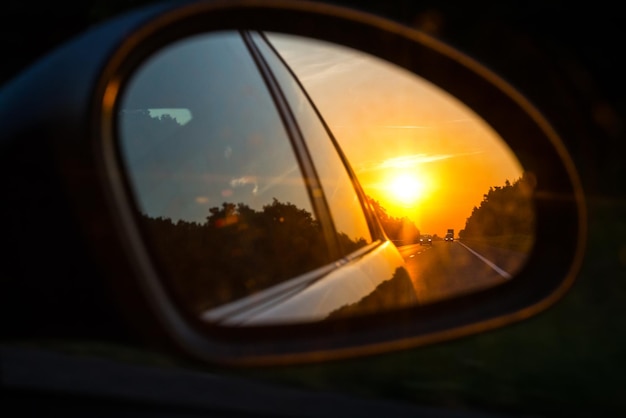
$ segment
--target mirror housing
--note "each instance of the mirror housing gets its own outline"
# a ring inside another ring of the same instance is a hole
[[[478,62],[425,33],[379,17],[341,7],[303,1],[233,1],[151,6],[101,25],[34,67],[32,71],[1,92],[2,120],[11,141],[30,141],[35,137],[54,150],[63,192],[69,196],[71,211],[80,221],[79,229],[97,262],[105,287],[133,329],[150,340],[168,345],[205,362],[238,365],[284,364],[342,358],[378,353],[458,338],[510,324],[537,314],[558,301],[572,284],[580,262],[586,236],[584,195],[573,164],[558,134],[540,112],[512,86]],[[537,186],[533,201],[536,212],[535,244],[526,263],[515,279],[495,288],[423,306],[411,307],[359,317],[301,324],[233,328],[204,323],[181,313],[163,288],[155,262],[139,230],[130,193],[117,148],[116,107],[126,81],[147,57],[174,41],[197,34],[230,29],[251,29],[307,36],[364,51],[395,64],[432,82],[470,107],[497,131],[527,170],[535,176]],[[25,99],[31,92],[41,92],[35,110]],[[77,60],[85,65],[76,68]]]

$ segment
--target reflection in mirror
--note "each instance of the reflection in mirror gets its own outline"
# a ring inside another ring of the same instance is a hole
[[[512,278],[523,264],[533,242],[532,176],[525,173],[506,145],[477,115],[450,96],[421,79],[369,55],[327,43],[285,35],[230,31],[197,36],[173,43],[148,59],[128,80],[118,105],[118,134],[120,154],[148,248],[159,271],[163,286],[182,310],[206,321],[227,325],[250,325],[325,320],[427,303],[499,284]],[[430,242],[419,242],[429,234],[433,236]]]

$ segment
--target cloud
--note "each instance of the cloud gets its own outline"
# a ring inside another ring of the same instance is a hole
[[[381,162],[379,161],[369,161],[361,163],[355,167],[355,171],[361,173],[370,171],[394,169],[405,168],[412,168],[422,164],[430,163],[434,162],[462,156],[473,155],[481,153],[481,151],[475,152],[451,154],[417,154],[409,155],[387,159]]]
[[[268,35],[273,45],[278,49],[280,54],[296,72],[300,81],[304,84],[323,83],[333,80],[343,74],[350,75],[358,74],[357,70],[365,62],[361,54],[354,50],[336,45],[310,39],[272,33]]]
[[[431,126],[409,125],[408,125],[382,125],[378,126],[378,127],[386,129],[429,129],[433,127]]]
[[[252,193],[255,194],[258,192],[258,187],[257,178],[253,176],[245,176],[243,177],[238,178],[230,180],[230,185],[232,188],[236,188],[247,184],[253,184],[254,186]]]
[[[280,175],[275,177],[268,180],[266,185],[259,190],[258,189],[258,194],[262,194],[273,187],[282,184],[286,184],[290,181],[288,179],[294,177],[294,173],[297,173],[298,169],[298,165],[293,165],[286,171]]]
[[[354,76],[355,72],[363,60],[360,58],[347,57],[339,59],[335,57],[329,57],[318,54],[318,59],[304,62],[292,66],[298,67],[298,77],[302,83],[306,85],[310,88],[313,83],[326,83],[330,80],[341,79],[341,75],[350,76]]]

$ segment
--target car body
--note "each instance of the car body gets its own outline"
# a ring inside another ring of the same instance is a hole
[[[57,87],[87,85],[94,91],[93,61],[73,57],[60,63],[67,71],[78,66],[84,69],[40,85],[46,67],[26,68],[33,62],[84,29],[135,7],[136,2],[86,2],[66,8],[55,4],[10,3],[3,29],[6,59],[3,68],[1,171],[6,184],[2,209],[7,243],[3,269],[1,371],[3,410],[16,416],[41,416],[52,411],[65,416],[325,416],[570,416],[625,416],[623,396],[626,305],[626,255],[622,238],[626,229],[623,157],[626,153],[623,69],[617,62],[625,34],[614,2],[576,3],[565,8],[559,2],[468,3],[445,0],[435,3],[372,1],[355,6],[404,25],[454,45],[515,86],[563,138],[562,148],[573,155],[568,170],[579,173],[589,210],[584,219],[590,234],[563,239],[563,246],[580,239],[586,250],[576,254],[580,269],[572,269],[576,281],[539,312],[524,312],[513,326],[489,327],[453,340],[435,336],[417,347],[409,345],[364,353],[345,349],[343,358],[291,366],[289,353],[282,356],[286,364],[249,368],[217,363],[198,363],[156,348],[170,347],[170,341],[146,338],[155,331],[149,318],[150,304],[130,297],[133,308],[110,295],[131,295],[137,291],[131,274],[119,276],[119,281],[107,280],[124,269],[121,253],[129,251],[130,245],[111,245],[107,204],[90,193],[98,178],[83,160],[85,144],[69,140],[89,127],[67,124],[67,114],[82,114],[92,103],[70,101],[85,92]],[[571,196],[545,193],[536,203],[559,212]],[[11,142],[13,119],[40,120],[29,133]],[[348,33],[355,27],[344,24],[305,27],[313,35],[336,30]],[[299,334],[297,327],[279,337],[297,343],[297,338],[317,345],[323,337]],[[390,48],[370,49],[371,53],[394,57],[403,62],[413,59]],[[536,278],[546,281],[561,273],[548,270],[559,262],[557,255]],[[569,232],[544,222],[539,231],[559,237]],[[342,327],[334,331],[358,342],[367,337],[365,330],[355,336]],[[264,338],[278,338],[262,329],[255,348],[264,351]],[[156,14],[144,10],[133,14],[135,21],[147,21]],[[50,125],[55,125],[59,145],[46,140]],[[506,121],[508,110],[493,105],[490,112]],[[469,105],[482,109],[490,106],[480,94]],[[469,86],[463,77],[457,86],[460,96]],[[68,193],[67,179],[84,197]],[[440,63],[424,57],[435,74]],[[20,112],[10,113],[6,104],[19,104]],[[524,156],[538,153],[530,147],[519,150]],[[8,101],[5,88],[18,85]],[[230,350],[241,350],[235,334]],[[87,223],[78,218],[84,211],[90,213]],[[289,13],[287,21],[303,26]],[[94,52],[83,45],[84,58]],[[503,306],[514,299],[500,299]],[[338,1],[349,7],[356,2]],[[57,108],[41,106],[53,102]]]
[[[432,245],[432,241],[433,239],[432,235],[428,234],[421,234],[419,240],[420,245]]]
[[[452,233],[446,233],[445,238],[444,236],[444,241],[448,242],[452,242],[454,241],[454,237]]]

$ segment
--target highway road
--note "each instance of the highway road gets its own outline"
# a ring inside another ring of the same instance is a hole
[[[407,268],[416,291],[418,300],[423,304],[466,293],[472,292],[499,284],[511,279],[514,274],[525,262],[526,254],[490,247],[472,247],[459,241],[450,242],[436,241],[432,246],[416,244],[398,247],[406,262]]]

